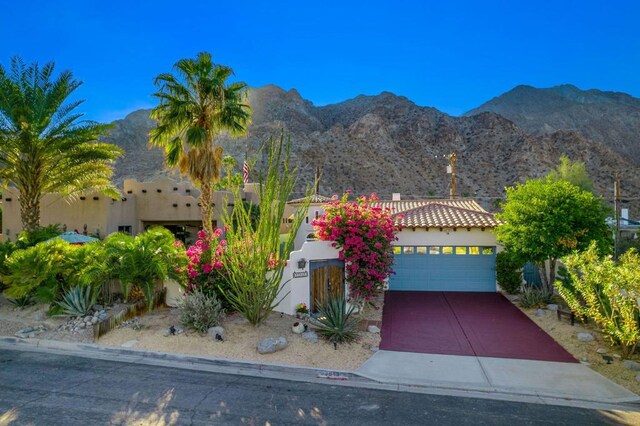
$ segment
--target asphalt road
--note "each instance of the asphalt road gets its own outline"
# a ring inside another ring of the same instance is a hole
[[[554,425],[633,424],[633,419],[623,412],[606,412],[576,408],[469,398],[418,394],[345,387],[202,372],[30,352],[0,351],[0,425],[92,425],[115,424],[148,425],[183,425],[236,424],[253,425],[312,424],[347,425],[410,425],[414,424],[471,425],[487,424],[510,425],[545,424]]]

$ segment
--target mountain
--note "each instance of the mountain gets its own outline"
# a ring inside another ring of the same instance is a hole
[[[614,172],[623,172],[623,188],[635,194],[640,193],[640,177],[636,176],[633,161],[606,145],[587,138],[575,131],[557,130],[531,135],[513,121],[493,112],[484,112],[470,116],[452,117],[433,108],[418,106],[407,98],[384,92],[376,96],[361,96],[336,104],[318,107],[302,98],[296,90],[286,91],[274,85],[251,90],[249,99],[253,112],[253,120],[246,137],[234,140],[223,134],[218,142],[241,164],[245,157],[254,158],[262,144],[271,136],[279,136],[282,131],[291,138],[293,162],[299,166],[299,181],[296,195],[300,195],[305,185],[311,183],[316,165],[323,169],[320,192],[326,195],[339,194],[348,188],[361,195],[376,192],[383,199],[398,191],[405,198],[445,197],[449,194],[450,176],[446,172],[447,161],[441,157],[454,151],[458,154],[456,171],[458,195],[477,197],[486,207],[495,208],[495,202],[504,195],[504,187],[527,178],[543,176],[557,163],[561,153],[568,154],[572,159],[584,161],[594,181],[595,190],[610,198]],[[113,132],[105,139],[124,147],[127,156],[116,164],[116,181],[132,176],[145,181],[164,173],[162,152],[147,147],[147,134],[154,124],[148,117],[149,110],[141,110],[115,122]],[[255,168],[262,168],[264,159],[259,160]]]
[[[624,93],[595,90],[582,90],[572,85],[564,85],[547,88],[537,88],[521,85],[464,114],[470,116],[483,112],[492,112],[497,113],[511,120],[524,130],[534,134],[545,134],[560,130],[573,130],[599,144],[605,145],[636,164],[640,164],[640,100]]]

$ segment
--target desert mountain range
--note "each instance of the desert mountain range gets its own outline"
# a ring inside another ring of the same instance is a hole
[[[622,193],[632,211],[640,212],[640,179],[637,172],[640,161],[640,99],[621,93],[579,89],[569,85],[541,89],[521,85],[458,117],[451,116],[434,108],[419,106],[407,98],[386,92],[373,96],[360,96],[340,103],[316,107],[294,90],[287,91],[272,85],[250,90],[249,101],[253,111],[252,123],[246,137],[234,140],[224,134],[219,141],[227,154],[233,155],[241,165],[245,157],[254,158],[263,142],[282,131],[291,139],[293,160],[299,167],[298,196],[304,186],[312,181],[316,165],[322,168],[320,192],[325,195],[339,194],[348,188],[361,195],[376,192],[382,198],[389,198],[394,191],[406,198],[446,197],[449,193],[450,177],[446,172],[447,160],[441,157],[455,151],[457,156],[457,195],[475,197],[488,208],[495,210],[495,202],[504,196],[504,187],[527,178],[543,176],[557,163],[560,155],[564,153],[574,160],[584,161],[593,180],[595,191],[608,199],[612,199],[614,174],[621,173]],[[115,122],[110,136],[103,138],[124,148],[127,155],[116,164],[116,182],[129,176],[145,181],[169,172],[164,168],[162,151],[148,148],[147,135],[154,124],[148,117],[150,110],[138,110]]]

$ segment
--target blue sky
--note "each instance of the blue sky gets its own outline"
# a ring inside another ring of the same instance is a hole
[[[419,105],[432,106],[456,116],[522,83],[540,87],[569,83],[585,88],[621,91],[640,97],[640,1],[378,1],[205,1],[197,0],[181,1],[10,1],[0,1],[0,63],[7,65],[12,55],[20,55],[29,62],[55,61],[59,69],[70,69],[84,84],[77,93],[87,101],[81,108],[91,120],[112,121],[136,109],[153,106],[153,76],[170,70],[175,61],[204,50],[212,52],[216,62],[232,66],[238,78],[255,87],[271,83],[287,89],[294,88],[316,105],[338,102],[362,94],[376,94],[384,90],[408,97]]]

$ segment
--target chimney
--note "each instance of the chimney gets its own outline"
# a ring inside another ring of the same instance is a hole
[[[401,194],[399,193],[392,193],[392,201],[400,201],[401,199]]]

